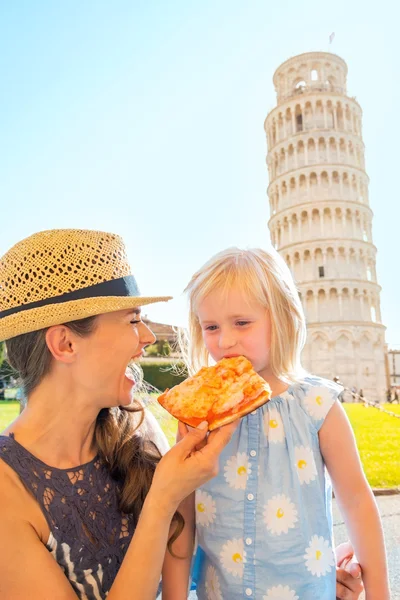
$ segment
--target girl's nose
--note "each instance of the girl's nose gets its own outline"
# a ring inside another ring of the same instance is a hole
[[[223,332],[221,331],[219,338],[219,347],[222,349],[232,348],[236,344],[236,340],[233,334],[229,332]]]

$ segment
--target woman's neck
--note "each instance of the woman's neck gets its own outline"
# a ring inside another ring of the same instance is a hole
[[[29,397],[26,407],[18,418],[5,430],[4,434],[8,435],[13,432],[16,440],[34,455],[45,463],[51,466],[65,469],[89,462],[97,453],[94,441],[94,433],[98,410],[86,399],[73,392],[62,385],[55,386],[50,379],[42,382]]]

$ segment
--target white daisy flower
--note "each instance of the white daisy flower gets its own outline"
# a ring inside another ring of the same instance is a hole
[[[263,600],[299,600],[299,598],[296,594],[294,590],[292,590],[287,586],[278,585],[271,588],[267,590],[267,595],[263,596]]]
[[[235,489],[245,489],[248,476],[251,472],[251,467],[246,453],[238,453],[229,459],[224,467],[224,475],[226,480],[231,487]]]
[[[195,498],[196,520],[196,524],[208,527],[215,519],[216,515],[216,506],[214,501],[211,495],[206,492],[202,490],[197,490],[196,493]]]
[[[334,554],[329,542],[322,537],[315,535],[311,538],[308,548],[304,557],[307,569],[314,575],[318,577],[322,576],[331,571],[335,564]]]
[[[211,565],[209,565],[206,571],[205,584],[205,588],[206,592],[207,600],[223,600],[221,592],[220,583],[218,578],[216,569]]]
[[[224,568],[235,577],[242,578],[246,553],[245,554],[243,540],[241,539],[231,539],[222,548],[220,555],[220,560]]]
[[[313,453],[311,447],[298,446],[294,448],[295,457],[295,461],[296,469],[301,484],[307,484],[316,479],[317,474],[317,470]]]
[[[333,398],[329,389],[321,386],[322,387],[313,387],[309,389],[304,399],[305,404],[307,410],[312,417],[316,420],[320,420],[325,418],[333,402]]]
[[[283,423],[281,417],[279,413],[276,409],[269,409],[264,415],[264,431],[267,438],[269,439],[270,443],[282,443],[285,438],[285,433]]]
[[[277,535],[288,532],[288,530],[295,527],[295,523],[298,521],[297,514],[298,514],[294,504],[290,500],[286,495],[282,494],[275,496],[269,500],[264,509],[264,521],[268,529],[272,534]]]

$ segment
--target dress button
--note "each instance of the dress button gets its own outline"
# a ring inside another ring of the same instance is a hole
[[[248,546],[252,544],[252,538],[248,537],[245,541],[246,545],[248,545]]]
[[[254,495],[251,493],[250,492],[247,496],[247,499],[251,501],[254,500]]]
[[[255,450],[251,450],[250,452],[250,456],[255,457],[257,453]]]
[[[252,593],[252,589],[248,588],[246,588],[245,592],[247,596],[251,596],[253,592]]]

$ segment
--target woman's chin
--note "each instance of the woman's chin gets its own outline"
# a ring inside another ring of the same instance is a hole
[[[135,381],[129,376],[125,375],[124,381],[120,395],[119,402],[119,406],[127,406],[131,404],[133,400],[133,390],[135,386]]]
[[[121,399],[119,403],[118,402],[118,406],[126,407],[131,405],[133,401],[133,397],[128,398],[130,399],[125,398]]]

